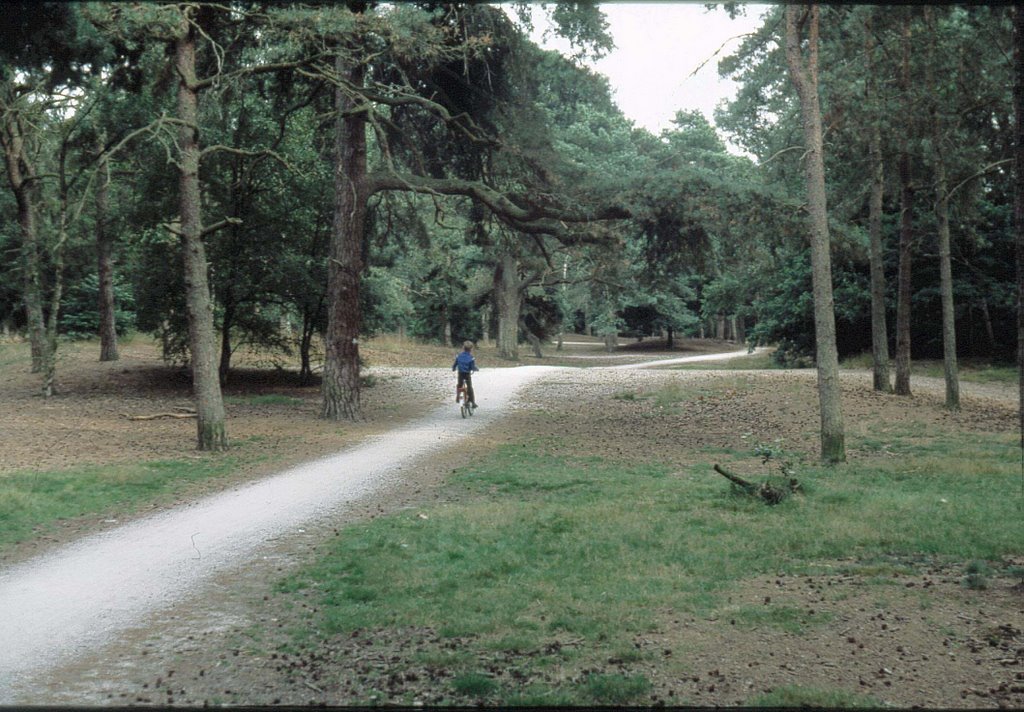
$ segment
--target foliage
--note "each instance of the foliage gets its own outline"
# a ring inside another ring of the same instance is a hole
[[[99,332],[99,312],[98,308],[99,280],[95,274],[90,274],[75,284],[69,286],[64,304],[64,313],[61,319],[61,332],[71,338],[90,338]],[[116,324],[118,333],[122,335],[134,330],[135,311],[134,298],[131,286],[122,276],[115,282],[114,289],[116,308]]]

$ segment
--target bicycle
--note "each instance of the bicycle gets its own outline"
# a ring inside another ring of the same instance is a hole
[[[460,411],[463,418],[469,417],[473,415],[473,407],[468,401],[468,390],[465,384],[457,387],[457,401],[460,405]]]

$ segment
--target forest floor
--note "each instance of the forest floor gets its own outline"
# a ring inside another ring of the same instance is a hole
[[[754,575],[732,587],[722,610],[769,606],[822,613],[825,623],[799,630],[775,625],[738,625],[726,615],[696,616],[663,611],[657,628],[635,634],[636,657],[611,657],[586,673],[644,677],[650,684],[639,704],[747,705],[759,695],[796,690],[844,690],[838,705],[867,699],[901,707],[1024,707],[1024,590],[1007,573],[994,572],[983,590],[963,586],[963,562],[936,561],[891,573],[884,585],[846,559],[821,562],[822,572],[814,576]],[[297,565],[314,557],[333,532],[308,531],[283,540],[243,574],[219,581],[208,594],[161,612],[148,626],[55,672],[23,702],[65,705],[341,704],[467,704],[474,699],[452,694],[451,677],[435,661],[462,643],[428,628],[368,630],[360,636],[335,638],[314,652],[290,649],[293,629],[306,625],[306,605],[274,585]],[[655,402],[628,394],[681,377],[678,370],[615,371],[589,368],[530,386],[497,428],[420,463],[403,482],[359,509],[357,522],[444,503],[456,492],[445,484],[452,471],[509,444],[557,436],[563,450],[619,461],[650,460],[681,469],[707,460],[707,451],[749,452],[756,443],[774,442],[812,458],[817,449],[817,406],[814,371],[686,371],[685,378],[738,384],[714,390],[665,416],[651,417]],[[122,347],[121,361],[99,364],[90,345],[67,347],[58,368],[59,395],[44,402],[36,393],[36,379],[0,352],[0,479],[5,473],[189,457],[201,460],[225,456],[194,453],[194,421],[185,419],[130,420],[127,416],[162,414],[191,406],[186,373],[162,364],[152,343],[140,337]],[[366,420],[342,426],[317,419],[318,387],[298,385],[295,375],[252,359],[233,375],[225,390],[236,465],[228,478],[191,483],[148,506],[166,508],[343,448],[421,416],[447,397],[451,351],[382,340],[365,348],[374,384],[365,390]],[[964,408],[956,415],[942,409],[942,382],[916,378],[911,399],[874,394],[866,372],[848,371],[841,376],[850,460],[868,457],[876,425],[954,428],[963,433],[1013,433],[1017,425],[1016,392],[1004,384],[964,384]],[[614,354],[578,343],[542,362],[524,357],[522,362],[590,366],[736,349],[733,344],[683,341],[670,353],[648,343],[626,345]],[[0,551],[0,568],[128,518],[102,513],[72,518]],[[670,663],[673,651],[691,658],[685,677]],[[499,363],[485,348],[477,357],[485,369]],[[509,663],[507,651],[486,662],[496,668]],[[401,679],[386,675],[399,662]],[[1024,547],[1014,563],[1024,566]]]

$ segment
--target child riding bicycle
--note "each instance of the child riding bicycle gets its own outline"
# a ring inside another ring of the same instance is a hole
[[[473,409],[477,408],[472,382],[472,372],[479,371],[471,352],[474,346],[472,342],[467,340],[463,345],[463,351],[457,354],[452,367],[453,371],[458,371],[458,376],[456,398],[457,403],[459,400],[459,391],[465,384],[466,390],[466,399]]]

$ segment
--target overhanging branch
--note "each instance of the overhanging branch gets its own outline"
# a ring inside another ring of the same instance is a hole
[[[380,191],[397,190],[434,195],[456,195],[478,200],[507,225],[521,232],[533,235],[542,234],[565,236],[569,223],[585,223],[610,220],[628,219],[633,215],[621,206],[607,206],[592,212],[577,212],[565,211],[534,205],[521,205],[500,192],[480,182],[452,178],[438,179],[415,175],[379,172],[366,177],[367,196]]]

